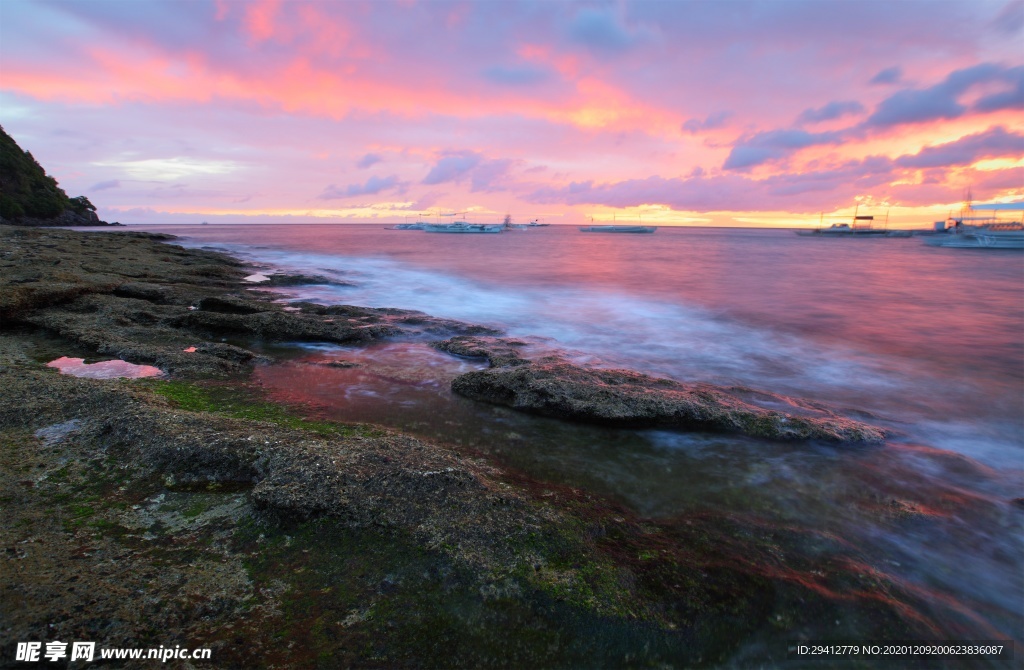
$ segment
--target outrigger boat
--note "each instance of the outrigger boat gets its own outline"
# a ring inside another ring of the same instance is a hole
[[[945,231],[926,238],[925,243],[931,246],[950,248],[1024,249],[1024,222],[998,222],[992,217],[962,217],[958,219],[951,219]],[[980,223],[964,223],[964,219],[968,220],[983,221]]]
[[[458,221],[450,224],[425,224],[423,230],[427,232],[444,233],[501,233],[503,229],[503,224],[471,224],[464,221]]]
[[[582,232],[615,233],[654,233],[658,227],[650,226],[628,225],[592,225],[578,228]]]
[[[1024,212],[1019,221],[1000,221],[995,214],[983,215],[974,215],[977,210],[990,208],[982,204],[976,209],[972,206],[970,189],[966,194],[963,208],[959,217],[951,217],[944,222],[936,222],[934,234],[926,239],[925,243],[932,246],[951,248],[998,249],[1024,249]]]
[[[888,222],[888,212],[885,218],[885,228],[874,228],[873,223],[876,218],[872,215],[858,215],[859,204],[855,212],[851,223],[834,223],[828,227],[821,227],[809,230],[798,230],[794,231],[798,236],[845,237],[869,237],[902,236],[900,235],[891,235],[887,228]]]

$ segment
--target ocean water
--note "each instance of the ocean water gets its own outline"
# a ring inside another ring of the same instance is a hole
[[[280,299],[409,309],[495,327],[593,366],[623,367],[680,380],[743,386],[817,401],[894,431],[886,444],[870,446],[776,443],[715,434],[607,429],[531,417],[452,396],[447,387],[453,377],[480,364],[438,353],[421,342],[390,342],[359,349],[325,345],[295,345],[290,364],[257,370],[260,382],[284,399],[303,401],[338,419],[380,422],[487,454],[538,478],[570,484],[613,498],[657,520],[706,508],[841,536],[875,570],[920,595],[939,633],[957,639],[1024,639],[1024,505],[1013,500],[1024,497],[1024,256],[1018,252],[932,248],[917,239],[813,239],[778,230],[662,228],[653,235],[584,234],[574,228],[552,227],[490,235],[442,235],[367,225],[145,226],[182,236],[184,245],[222,249],[266,268],[327,275],[352,285],[288,287]],[[348,359],[350,368],[311,365],[326,359]]]

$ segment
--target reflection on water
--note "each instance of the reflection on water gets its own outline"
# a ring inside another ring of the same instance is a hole
[[[377,422],[488,454],[530,474],[616,497],[644,515],[666,519],[691,510],[722,510],[836,535],[871,555],[871,568],[927,595],[951,636],[1024,638],[1024,508],[1011,501],[1024,495],[1024,266],[1019,255],[955,253],[926,247],[917,239],[813,240],[782,231],[662,229],[654,236],[589,236],[556,227],[491,236],[432,236],[371,226],[209,226],[167,230],[191,236],[190,245],[216,244],[275,269],[334,275],[349,286],[288,287],[286,295],[323,302],[418,309],[430,314],[501,327],[514,336],[537,338],[590,364],[626,367],[678,379],[740,385],[819,401],[895,432],[885,445],[844,447],[775,443],[713,434],[615,430],[532,417],[450,396],[450,378],[477,365],[417,345],[397,344],[358,350],[323,348],[287,366],[260,369],[260,379],[282,397],[313,403],[339,419]]]
[[[88,364],[81,358],[72,358],[64,356],[47,363],[48,367],[57,368],[61,373],[79,377],[96,379],[133,378],[155,377],[165,374],[158,368],[147,365],[139,365],[120,360],[109,360]]]
[[[915,591],[927,602],[935,602],[937,617],[949,616],[949,594],[967,619],[945,632],[989,637],[1012,634],[1019,625],[1021,582],[1019,563],[1024,547],[1021,522],[1024,512],[1011,502],[1021,483],[961,454],[903,441],[879,445],[845,446],[774,442],[720,434],[628,430],[576,424],[532,416],[454,396],[449,389],[452,378],[484,364],[457,358],[418,343],[390,343],[361,348],[318,346],[285,365],[258,368],[257,378],[277,400],[309,405],[335,420],[381,423],[490,457],[540,478],[615,497],[645,516],[668,522],[683,513],[710,509],[833,534],[879,560],[871,569]],[[961,567],[967,564],[980,575],[966,580]]]

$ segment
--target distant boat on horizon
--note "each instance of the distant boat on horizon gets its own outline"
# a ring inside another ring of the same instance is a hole
[[[593,225],[578,228],[582,232],[617,233],[644,233],[648,234],[653,233],[658,229],[654,226],[626,225]]]
[[[425,224],[423,229],[425,232],[446,233],[501,233],[504,227],[503,224],[473,224],[463,221],[459,221],[449,224]]]
[[[855,209],[851,223],[834,223],[828,227],[821,225],[817,228],[808,230],[798,230],[794,231],[798,236],[816,237],[814,236],[827,237],[897,237],[903,235],[889,235],[888,226],[888,213],[885,214],[885,228],[874,228],[875,215],[859,215],[859,204]]]

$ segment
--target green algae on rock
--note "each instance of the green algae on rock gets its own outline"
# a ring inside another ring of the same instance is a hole
[[[793,413],[760,407],[743,399],[740,394],[751,396],[749,389],[737,390],[706,384],[684,383],[630,371],[588,368],[570,363],[556,356],[547,356],[534,360],[524,359],[518,352],[523,343],[513,340],[459,336],[437,344],[438,348],[459,355],[488,358],[492,368],[466,373],[453,380],[452,391],[470,398],[552,417],[622,426],[720,430],[762,438],[786,440],[822,440],[838,442],[878,442],[886,436],[882,429],[816,408],[810,404],[771,394],[758,393],[792,408]]]
[[[454,334],[495,333],[492,329],[434,317],[416,311],[296,303],[288,308],[275,301],[281,294],[250,290],[244,280],[247,270],[238,260],[219,253],[165,245],[171,236],[131,232],[88,235],[74,231],[0,227],[0,319],[5,327],[20,325],[45,330],[102,355],[115,356],[131,363],[153,365],[171,374],[196,377],[236,375],[268,359],[224,339],[296,342],[364,343],[398,335],[413,337],[447,337]],[[289,283],[320,278],[300,275],[284,275]]]
[[[262,292],[244,290],[245,267],[224,255],[163,245],[156,236],[0,229],[0,316],[0,501],[11,522],[0,530],[11,570],[0,570],[0,606],[9,611],[30,600],[7,633],[21,639],[83,634],[108,646],[208,642],[223,665],[483,666],[511,659],[524,666],[682,666],[723,663],[763,630],[809,631],[852,610],[876,639],[909,639],[928,626],[925,606],[887,577],[843,562],[853,551],[836,538],[808,538],[750,520],[707,515],[653,522],[584,492],[530,479],[453,448],[375,427],[338,424],[260,399],[257,386],[242,381],[251,364],[274,362],[217,336],[318,337],[371,327],[422,340],[461,335],[438,346],[456,354],[488,357],[497,370],[529,370],[542,362],[525,359],[528,342],[485,337],[496,331],[404,310],[294,303],[290,312]],[[172,379],[135,382],[68,378],[28,359],[35,327],[93,352],[109,351],[137,363],[156,362]]]

